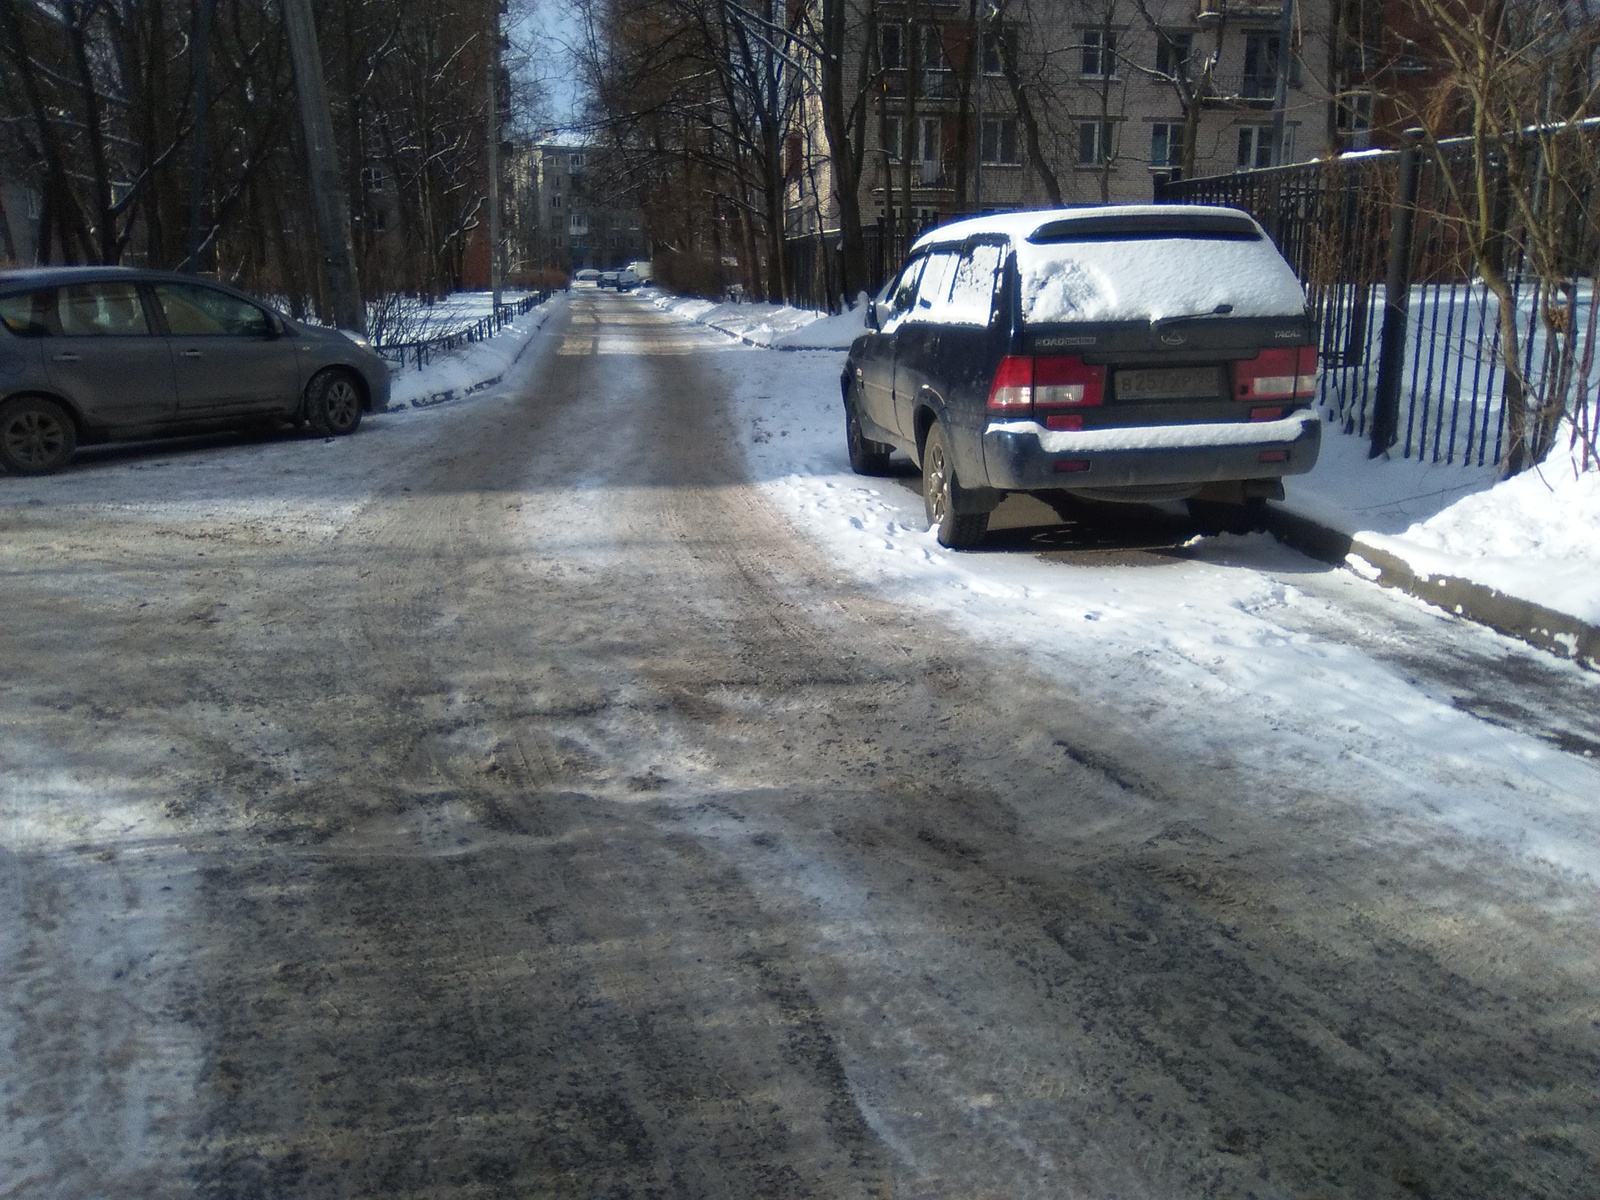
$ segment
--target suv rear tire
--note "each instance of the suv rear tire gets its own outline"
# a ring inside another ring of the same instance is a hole
[[[926,513],[930,526],[936,527],[939,544],[952,549],[969,549],[979,544],[987,530],[989,512],[959,513],[955,510],[961,491],[950,456],[948,436],[942,424],[937,422],[927,432],[922,456],[923,486]]]
[[[1239,504],[1191,499],[1185,503],[1197,533],[1207,537],[1225,533],[1243,535],[1265,530],[1267,526],[1267,504],[1263,498],[1250,498]]]

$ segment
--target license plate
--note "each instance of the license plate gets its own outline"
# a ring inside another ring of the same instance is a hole
[[[1222,395],[1220,372],[1217,368],[1176,367],[1171,368],[1120,369],[1115,372],[1115,393],[1118,399],[1127,400],[1213,398]]]

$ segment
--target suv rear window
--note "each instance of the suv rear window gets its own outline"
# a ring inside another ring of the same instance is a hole
[[[1033,231],[1026,240],[1034,244],[1121,241],[1175,238],[1230,241],[1260,241],[1264,235],[1250,218],[1228,214],[1175,214],[1128,214],[1113,216],[1088,216],[1050,222]]]

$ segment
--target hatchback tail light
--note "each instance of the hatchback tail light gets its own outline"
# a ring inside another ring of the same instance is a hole
[[[1308,399],[1314,396],[1318,358],[1316,346],[1261,350],[1254,358],[1235,362],[1233,366],[1234,392],[1237,399],[1248,402],[1272,399]]]
[[[1052,410],[1102,405],[1104,400],[1105,367],[1086,363],[1077,356],[1010,356],[1003,357],[995,371],[987,403],[990,412],[1018,416],[1037,416],[1048,421]]]

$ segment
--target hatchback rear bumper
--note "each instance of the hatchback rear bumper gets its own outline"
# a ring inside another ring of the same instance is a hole
[[[1315,466],[1320,448],[1321,421],[1314,413],[1302,411],[1272,422],[1148,426],[1080,431],[1049,431],[1035,421],[992,422],[982,434],[984,463],[990,487],[1011,491],[1133,487],[1270,478],[1307,473]]]

